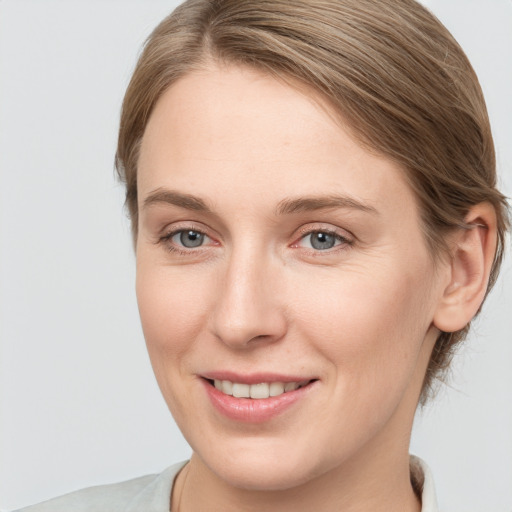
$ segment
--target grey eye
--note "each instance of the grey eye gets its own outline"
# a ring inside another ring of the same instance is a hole
[[[319,232],[313,232],[307,235],[306,239],[308,239],[310,247],[317,250],[327,250],[333,248],[337,244],[338,238],[336,235],[325,232]]]
[[[203,244],[205,236],[204,234],[197,231],[191,230],[185,230],[177,232],[172,238],[172,241],[177,244],[187,248],[195,248],[200,246]]]

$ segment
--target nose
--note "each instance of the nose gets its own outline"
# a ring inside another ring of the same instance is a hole
[[[282,273],[281,269],[273,267],[262,257],[246,254],[232,255],[218,286],[218,291],[215,295],[215,302],[211,319],[211,328],[215,336],[232,349],[243,349],[277,341],[283,337],[287,328],[287,321],[285,311],[285,305],[279,300],[282,295]]]

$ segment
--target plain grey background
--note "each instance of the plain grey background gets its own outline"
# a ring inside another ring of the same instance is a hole
[[[123,190],[114,180],[113,163],[119,110],[125,88],[144,38],[178,2],[158,0],[5,0],[0,3],[0,467],[0,508],[7,511],[85,486],[118,481],[161,469],[188,456],[190,451],[169,414],[152,375],[141,332],[134,293],[134,262],[127,220],[122,210]],[[454,366],[452,378],[435,401],[417,416],[411,451],[423,457],[432,467],[442,510],[457,512],[512,512],[512,266],[510,253],[503,268],[503,275]],[[509,197],[512,193],[512,0],[431,0],[425,2],[451,30],[466,51],[479,75],[487,99],[497,147],[502,188]]]

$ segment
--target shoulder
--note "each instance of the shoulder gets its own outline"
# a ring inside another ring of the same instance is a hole
[[[120,511],[126,509],[126,504],[155,479],[156,475],[148,475],[126,481],[108,485],[103,485],[91,487],[80,490],[22,509],[23,512],[43,512],[50,511],[55,512],[69,510],[80,512],[84,511],[91,512],[102,509],[114,512]]]
[[[186,462],[182,462],[169,467],[160,474],[148,475],[114,484],[95,486],[77,491],[31,506],[21,509],[16,512],[106,512],[135,512],[139,511],[150,512],[163,512],[169,510],[170,498],[174,479]]]

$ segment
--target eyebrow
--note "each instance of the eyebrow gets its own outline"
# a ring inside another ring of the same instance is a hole
[[[281,215],[313,211],[325,209],[333,209],[337,208],[352,209],[377,215],[378,211],[374,207],[349,196],[332,195],[320,196],[300,197],[295,199],[284,199],[277,205],[276,214]]]
[[[326,196],[310,196],[284,199],[278,203],[275,213],[279,216],[283,215],[327,209],[341,208],[358,210],[367,213],[378,214],[378,211],[373,207],[349,196],[335,195],[330,195]],[[196,196],[167,189],[156,189],[145,198],[143,204],[143,209],[155,204],[169,204],[190,210],[210,214],[214,213],[208,205],[206,201]]]
[[[211,209],[203,199],[192,195],[166,189],[157,189],[149,194],[144,200],[143,205],[143,209],[156,204],[171,204],[186,209],[206,213],[212,213]]]

